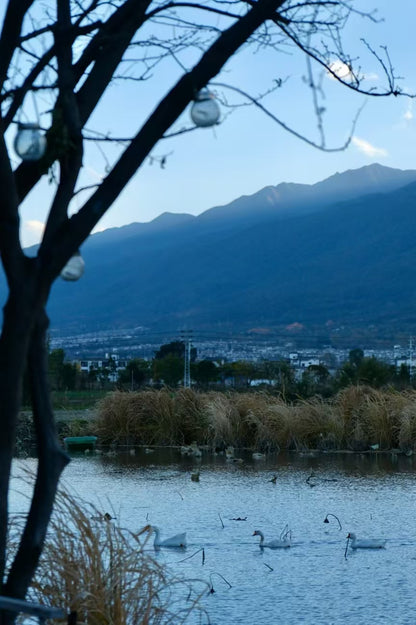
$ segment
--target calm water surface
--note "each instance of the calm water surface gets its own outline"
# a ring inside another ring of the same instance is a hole
[[[416,618],[416,459],[386,455],[320,455],[316,457],[285,454],[270,456],[266,460],[254,461],[247,454],[242,465],[229,465],[222,456],[203,455],[201,462],[181,457],[177,450],[112,457],[75,457],[64,473],[63,481],[71,492],[97,504],[103,512],[111,510],[121,525],[136,531],[148,523],[160,526],[162,538],[186,530],[188,539],[187,551],[162,550],[155,555],[178,575],[212,582],[215,592],[203,599],[210,617],[194,617],[193,622],[234,625],[273,624],[293,625],[300,623],[334,625],[376,624],[415,625]],[[351,531],[362,537],[387,538],[386,550],[349,552],[345,559],[346,535]],[[262,530],[266,539],[278,538],[286,523],[292,531],[292,548],[283,550],[260,550],[257,537],[252,536],[254,529]],[[15,490],[11,499],[12,508],[19,511],[25,503]],[[34,460],[16,461],[15,474],[24,465],[33,464]],[[200,482],[191,481],[191,473],[199,465]],[[332,516],[328,524],[323,522],[328,512],[339,517],[342,528]],[[187,559],[203,547],[206,555],[203,565],[201,552]],[[269,482],[276,475],[276,483]]]

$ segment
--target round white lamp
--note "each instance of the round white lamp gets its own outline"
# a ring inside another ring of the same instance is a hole
[[[36,123],[19,123],[17,133],[14,142],[14,149],[20,158],[25,161],[35,161],[41,159],[45,152],[47,143],[46,138]]]
[[[62,270],[60,275],[63,280],[70,281],[75,281],[79,279],[83,275],[85,267],[85,263],[79,251],[71,257],[65,266]]]
[[[220,116],[220,108],[213,94],[206,88],[204,88],[198,92],[192,105],[190,113],[192,121],[199,127],[209,127],[217,124]]]

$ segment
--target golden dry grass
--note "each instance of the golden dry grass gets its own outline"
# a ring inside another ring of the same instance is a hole
[[[380,449],[398,448],[407,437],[409,443],[409,430],[407,426],[412,422],[411,415],[415,414],[416,406],[416,393],[400,393],[396,391],[385,392],[365,386],[349,387],[341,392],[337,398],[336,403],[340,418],[344,425],[344,438],[348,446],[354,447],[360,440],[363,446],[378,445]],[[412,443],[416,441],[415,436]]]
[[[361,450],[376,446],[380,449],[400,448],[413,449],[416,443],[416,391],[404,392],[377,390],[367,386],[350,386],[330,400],[314,399],[288,403],[280,396],[258,391],[247,393],[196,392],[186,388],[176,392],[165,390],[132,393],[114,393],[103,399],[98,408],[97,433],[104,443],[112,442],[136,445],[177,445],[188,444],[195,440],[200,444],[207,444],[214,448],[230,445],[255,449],[304,449],[308,448]]]
[[[149,554],[150,527],[146,526],[138,532],[134,533],[122,528],[113,520],[106,520],[93,505],[78,500],[65,491],[59,491],[44,550],[39,567],[30,589],[30,599],[42,604],[64,608],[68,612],[77,612],[77,622],[92,625],[161,625],[172,623],[184,623],[193,611],[203,611],[199,603],[202,594],[208,590],[208,584],[199,580],[189,581],[175,578]],[[15,518],[11,530],[11,536],[15,535],[17,527]]]
[[[314,399],[307,401],[302,401],[296,404],[293,408],[292,420],[293,422],[293,441],[297,449],[318,448],[333,448],[341,444],[343,428],[334,406],[330,402],[325,402],[319,399]]]
[[[227,394],[223,393],[211,393],[206,395],[205,412],[208,424],[208,432],[209,442],[213,448],[220,447],[226,447],[232,441],[234,441],[234,430],[233,423],[237,417],[236,412]]]

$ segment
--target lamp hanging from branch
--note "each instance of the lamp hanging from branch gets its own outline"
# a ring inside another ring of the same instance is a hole
[[[85,267],[85,263],[83,259],[79,250],[69,259],[69,260],[65,266],[62,270],[60,274],[61,278],[66,281],[75,281],[79,279],[83,275]]]
[[[196,95],[190,111],[191,118],[197,127],[209,127],[217,124],[220,116],[220,109],[214,95],[206,88],[199,91]]]
[[[24,161],[35,161],[41,159],[45,152],[47,143],[45,136],[37,123],[19,123],[17,132],[14,141],[14,148],[18,156]]]

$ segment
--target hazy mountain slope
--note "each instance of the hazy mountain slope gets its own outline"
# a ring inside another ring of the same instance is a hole
[[[412,287],[416,256],[414,237],[416,225],[416,182],[401,188],[396,187],[411,173],[380,170],[380,166],[356,171],[333,177],[319,184],[322,197],[326,188],[330,196],[345,187],[368,188],[363,182],[380,174],[396,189],[392,192],[369,195],[338,203],[322,202],[319,211],[294,211],[284,216],[278,212],[246,211],[246,218],[205,217],[169,216],[169,226],[143,229],[136,224],[122,228],[118,238],[116,229],[93,236],[83,249],[86,266],[85,276],[76,285],[58,281],[54,287],[49,308],[53,327],[76,331],[112,327],[147,326],[169,328],[228,325],[241,329],[261,324],[270,326],[297,321],[305,323],[324,323],[328,320],[360,324],[392,321],[411,315],[416,305],[416,292]]]
[[[173,213],[165,212],[150,222],[142,223],[135,223],[124,226],[111,228],[95,234],[89,239],[88,246],[100,248],[103,245],[113,242],[120,244],[125,240],[137,237],[137,236],[157,233],[161,233],[165,231],[169,231],[178,226],[182,226],[187,223],[192,222],[195,218],[193,215],[181,213]]]
[[[278,215],[285,217],[317,211],[335,202],[352,199],[375,193],[385,193],[393,191],[410,183],[416,181],[416,170],[399,170],[386,167],[379,164],[374,164],[355,170],[349,170],[343,173],[337,173],[322,181],[312,185],[289,183],[281,183],[275,187],[269,186],[250,196],[242,196],[225,206],[215,207],[203,213],[198,219],[208,221],[221,219],[225,221],[252,218],[254,214],[258,218]]]

